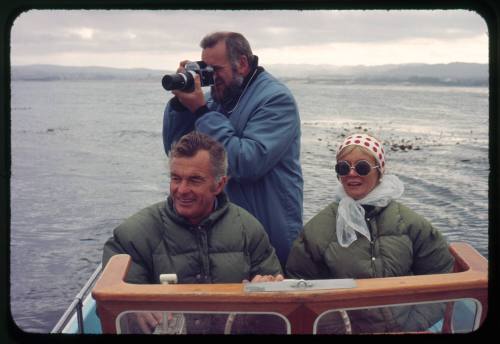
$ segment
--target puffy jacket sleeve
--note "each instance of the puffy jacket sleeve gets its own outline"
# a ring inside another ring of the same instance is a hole
[[[130,283],[143,284],[150,284],[155,283],[152,273],[152,267],[151,254],[154,250],[153,246],[157,240],[148,240],[153,235],[146,233],[151,230],[151,222],[147,221],[147,216],[143,215],[151,210],[145,209],[134,215],[114,229],[112,237],[108,239],[103,248],[103,255],[102,262],[104,267],[112,256],[118,254],[127,254],[131,256],[132,261],[125,280]]]
[[[277,163],[300,134],[300,121],[298,117],[298,112],[295,102],[289,93],[282,90],[269,95],[253,109],[244,128],[242,133],[237,133],[235,128],[227,117],[218,112],[210,111],[198,119],[195,124],[197,130],[213,137],[224,145],[228,154],[229,174],[238,181],[254,181],[265,175]]]
[[[315,250],[319,254],[319,247],[312,248],[303,231],[294,242],[287,260],[286,267],[286,273],[288,278],[307,279],[325,279],[330,278],[327,266],[322,261],[320,255],[314,253]]]
[[[448,243],[440,232],[429,222],[423,217],[407,209],[406,214],[405,222],[409,223],[409,234],[413,243],[413,259],[412,270],[415,275],[448,273],[453,271],[454,259],[449,250]]]
[[[147,270],[141,262],[137,255],[133,252],[133,248],[130,247],[130,243],[122,244],[119,239],[115,237],[111,237],[104,245],[102,261],[104,267],[113,255],[122,254],[127,254],[132,257],[132,261],[126,279],[127,283],[142,284],[149,284],[154,282],[149,280],[149,274]],[[125,247],[129,246],[129,248],[125,250],[124,245]]]
[[[132,256],[132,262],[130,268],[126,277],[126,282],[130,283],[139,284],[150,284],[155,283],[150,280],[148,271],[147,270],[137,257],[136,253],[131,255],[129,250],[124,249],[119,240],[112,236],[106,243],[104,247],[102,262],[104,267],[113,255],[122,254],[127,254]]]
[[[287,276],[291,278],[314,279],[325,279],[332,278],[333,272],[329,269],[324,260],[325,251],[333,238],[332,224],[335,219],[335,214],[331,204],[317,214],[305,225],[303,230],[294,242],[287,260],[286,269]]]
[[[274,275],[283,273],[277,256],[273,247],[270,243],[268,236],[261,224],[255,219],[251,221],[246,220],[245,227],[248,255],[250,258],[250,266],[249,277],[251,279],[257,275]]]
[[[454,259],[449,250],[448,243],[440,232],[429,222],[423,217],[411,211],[404,212],[410,215],[404,220],[410,223],[409,233],[413,243],[413,263],[412,270],[415,275],[432,274],[449,273],[453,271]],[[444,317],[446,303],[433,303],[425,305],[414,305],[407,314],[407,318],[404,322],[405,328],[411,330],[425,330]]]

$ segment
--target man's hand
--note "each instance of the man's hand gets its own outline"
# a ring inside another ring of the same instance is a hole
[[[152,333],[157,326],[162,322],[162,312],[137,312],[139,313],[135,313],[135,316],[137,324],[142,332],[143,333],[148,334]]]
[[[178,90],[173,90],[172,92],[179,100],[190,112],[194,113],[200,108],[206,104],[205,98],[203,92],[201,88],[201,83],[199,74],[194,73],[194,83],[195,87],[192,92],[185,92]],[[186,60],[181,62],[177,71],[179,73],[185,72],[185,65],[190,61]]]
[[[269,275],[256,275],[251,281],[251,283],[260,282],[276,282],[283,281],[284,279],[283,275],[279,274],[275,275],[277,276]]]

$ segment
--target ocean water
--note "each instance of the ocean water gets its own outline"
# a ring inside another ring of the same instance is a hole
[[[168,190],[167,164],[161,137],[163,109],[170,96],[161,86],[160,81],[61,81],[39,82],[14,81],[11,86],[11,155],[12,161],[10,247],[10,305],[13,318],[21,329],[28,332],[49,332],[101,260],[102,247],[114,228],[127,217],[144,207],[165,198]],[[335,150],[346,134],[367,130],[382,139],[386,147],[388,172],[397,175],[405,184],[404,203],[430,220],[451,241],[464,241],[476,248],[483,256],[488,256],[488,181],[490,168],[488,158],[488,88],[478,88],[395,85],[331,85],[295,80],[287,83],[297,99],[302,121],[302,164],[304,176],[304,223],[330,202],[337,182],[333,169]]]

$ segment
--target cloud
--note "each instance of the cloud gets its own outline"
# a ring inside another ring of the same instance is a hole
[[[487,37],[481,36],[460,39],[452,43],[444,40],[425,38],[403,39],[397,41],[363,42],[339,42],[316,45],[298,45],[264,49],[259,52],[260,61],[272,64],[277,64],[285,62],[296,64],[302,63],[324,65],[328,64],[341,66],[416,63],[423,61],[427,63],[471,62],[486,61],[487,51]],[[286,56],[286,60],[282,56]]]
[[[81,27],[83,28],[66,29],[67,33],[68,31],[68,36],[71,37],[75,35],[81,39],[84,40],[90,40],[93,38],[95,31],[94,29],[85,27]]]
[[[126,61],[134,62],[133,66],[150,67],[169,64],[176,66],[180,59],[200,58],[199,42],[205,34],[220,30],[239,31],[247,37],[256,53],[274,59],[280,55],[281,60],[290,59],[306,61],[313,59],[336,61],[336,56],[347,56],[351,48],[355,58],[361,60],[359,52],[365,50],[365,64],[373,63],[368,49],[374,49],[377,56],[390,58],[391,54],[382,53],[384,49],[409,49],[414,52],[414,56],[424,58],[426,54],[410,49],[426,46],[404,43],[429,40],[450,49],[449,57],[444,57],[444,51],[435,51],[441,58],[471,60],[470,55],[487,62],[487,27],[483,19],[475,12],[462,10],[365,11],[357,10],[344,11],[336,10],[255,10],[251,11],[219,10],[32,10],[24,13],[16,19],[12,28],[11,53],[12,63],[46,63],[49,59],[67,65],[79,63],[90,57],[97,65],[122,64]],[[479,50],[480,54],[465,50],[457,47],[465,42]],[[452,56],[456,51],[461,51],[463,56]],[[338,61],[349,61],[346,57]]]

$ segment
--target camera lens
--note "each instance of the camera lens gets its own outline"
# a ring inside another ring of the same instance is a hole
[[[166,75],[162,78],[162,85],[164,89],[169,91],[172,90],[178,90],[176,89],[183,90],[185,87],[187,82],[187,78],[185,74],[179,73],[178,74]]]

